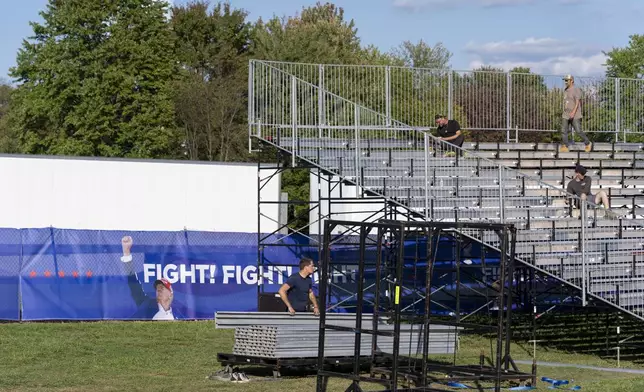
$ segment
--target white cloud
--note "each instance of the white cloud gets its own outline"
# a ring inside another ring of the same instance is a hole
[[[479,6],[485,8],[511,6],[515,6],[531,4],[536,4],[538,0],[394,0],[393,5],[399,8],[414,11],[418,11],[432,7],[451,8],[462,6]],[[556,3],[562,4],[579,3],[587,0],[539,0],[540,3],[544,1],[550,1]]]
[[[480,44],[473,42],[468,43],[465,49],[467,53],[486,58],[526,57],[533,59],[536,57],[543,58],[549,58],[555,56],[561,56],[573,54],[582,54],[587,55],[596,53],[597,49],[581,46],[573,40],[563,40],[552,38],[537,38],[531,37],[523,40],[509,41],[499,41]]]
[[[559,56],[537,61],[515,61],[511,60],[499,61],[485,61],[478,59],[471,61],[469,65],[469,69],[475,69],[484,66],[489,66],[502,69],[506,71],[516,67],[526,67],[535,73],[550,75],[558,75],[571,74],[579,76],[597,76],[605,74],[605,67],[606,57],[602,52],[585,57],[581,56]]]
[[[604,65],[606,58],[600,48],[590,45],[584,45],[574,41],[551,38],[536,38],[532,37],[523,40],[511,41],[501,41],[479,44],[472,42],[466,46],[465,52],[474,57],[470,64],[470,68],[477,68],[484,65],[502,68],[506,70],[519,66],[528,67],[534,72],[558,75],[568,73],[579,75],[596,75],[604,73]]]

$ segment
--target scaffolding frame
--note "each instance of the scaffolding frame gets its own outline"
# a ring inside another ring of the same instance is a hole
[[[294,265],[281,263],[267,255],[271,247],[287,247],[293,249],[293,253],[317,259],[322,254],[323,240],[323,232],[325,221],[354,212],[338,211],[335,207],[348,204],[371,205],[375,207],[361,212],[369,214],[364,221],[383,219],[406,219],[410,221],[423,218],[421,213],[402,207],[400,203],[379,196],[371,197],[362,193],[356,197],[348,197],[343,195],[344,186],[350,186],[359,189],[354,182],[342,178],[339,174],[310,163],[305,159],[293,158],[292,154],[260,139],[255,139],[258,174],[257,183],[257,263],[258,271],[270,267],[285,269]],[[317,197],[306,200],[268,200],[261,195],[264,188],[276,176],[289,171],[304,171],[313,175],[313,179],[317,182]],[[266,205],[277,205],[279,209],[296,205],[308,205],[307,213],[316,215],[314,219],[307,219],[308,223],[302,226],[294,226],[295,220],[289,217],[283,222],[277,222],[277,228],[273,230],[262,230],[262,218],[274,220],[262,211]],[[308,239],[308,243],[296,242],[286,244],[286,240],[298,234]],[[264,284],[257,284],[257,305],[259,309],[261,294],[268,294]],[[327,304],[335,293],[345,291],[341,286],[332,284],[335,291],[329,290],[327,294]],[[261,153],[266,150],[275,154],[271,159],[272,163],[265,163],[266,156]],[[308,228],[317,225],[317,234],[308,234]],[[337,268],[333,271],[337,276],[346,275],[343,271]],[[349,227],[342,235],[358,231]],[[277,239],[277,235],[284,230],[289,232]],[[279,283],[268,278],[268,284]],[[334,308],[341,307],[341,303],[332,305]],[[326,189],[326,196],[323,195],[322,189]],[[338,196],[332,196],[337,190]],[[340,301],[347,301],[351,296]]]

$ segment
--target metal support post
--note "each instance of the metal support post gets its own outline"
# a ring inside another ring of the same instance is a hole
[[[325,333],[327,308],[328,304],[326,300],[327,290],[327,285],[329,277],[330,251],[331,236],[330,234],[336,225],[326,221],[323,237],[323,251],[320,257],[319,269],[321,272],[320,276],[319,299],[320,312],[319,319],[318,352],[318,372],[324,369],[325,361],[325,355],[324,351],[325,341]],[[326,391],[326,384],[328,377],[318,374],[316,386],[316,392],[322,392]]]
[[[424,133],[424,152],[425,174],[425,185],[424,189],[425,219],[429,219],[429,194],[430,188],[428,185],[428,183],[430,176],[428,175],[429,171],[429,135],[426,133]]]
[[[248,87],[248,124],[248,143],[249,153],[253,153],[252,146],[252,127],[255,120],[254,111],[254,74],[255,64],[252,59],[249,64]]]
[[[448,119],[453,119],[453,75],[452,71],[448,71]]]
[[[617,78],[615,80],[615,112],[616,110],[615,117],[615,142],[618,142],[619,135],[621,122],[621,83],[621,79]],[[626,138],[624,134],[624,142],[626,142]]]
[[[506,75],[506,130],[507,128],[506,135],[506,142],[510,144],[511,120],[511,91],[512,93],[511,84],[512,80],[511,73],[508,72]]]
[[[320,64],[319,66],[318,95],[318,117],[319,137],[322,138],[323,136],[323,130],[322,130],[326,123],[325,112],[325,104],[324,95],[325,91],[324,86],[324,69],[325,71],[324,65]]]
[[[390,79],[391,70],[390,66],[385,66],[385,116],[386,126],[389,127],[391,126],[391,77]]]
[[[503,174],[504,168],[501,166],[499,166],[499,204],[500,218],[500,222],[503,223],[505,222],[504,205],[503,178]]]
[[[355,138],[355,172],[356,194],[356,198],[359,198],[360,190],[360,170],[361,166],[360,159],[360,151],[361,153],[360,144],[360,109],[358,105],[354,105]]]
[[[586,289],[586,256],[585,252],[586,236],[586,230],[587,208],[587,204],[585,200],[581,200],[581,242],[582,268],[582,306],[587,306]]]
[[[295,76],[291,76],[291,109],[292,137],[292,149],[291,153],[292,163],[292,167],[296,166],[297,129],[297,80]]]

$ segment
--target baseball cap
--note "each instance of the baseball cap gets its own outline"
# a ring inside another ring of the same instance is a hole
[[[581,165],[577,165],[575,169],[576,174],[577,173],[580,173],[581,175],[585,175],[587,171],[585,167]]]
[[[573,76],[569,74],[568,74],[564,76],[563,79],[564,80],[572,80],[573,78]]]
[[[165,287],[172,293],[173,291],[171,283],[165,278],[160,278],[162,279],[158,279],[154,282],[154,286],[155,290],[158,284],[162,284]]]

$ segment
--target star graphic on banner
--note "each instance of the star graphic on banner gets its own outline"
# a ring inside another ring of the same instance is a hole
[[[91,271],[87,271],[86,274],[86,275],[88,278],[92,277],[92,273]]]
[[[62,270],[58,272],[58,276],[61,278],[65,277],[65,275],[64,270],[63,272]]]
[[[47,269],[44,273],[45,277],[49,277],[51,276],[51,272],[48,270]]]
[[[33,278],[37,276],[37,273],[35,271],[31,271],[29,275],[32,279]]]
[[[78,278],[79,275],[77,271],[73,271],[72,274],[72,275],[74,278]]]

